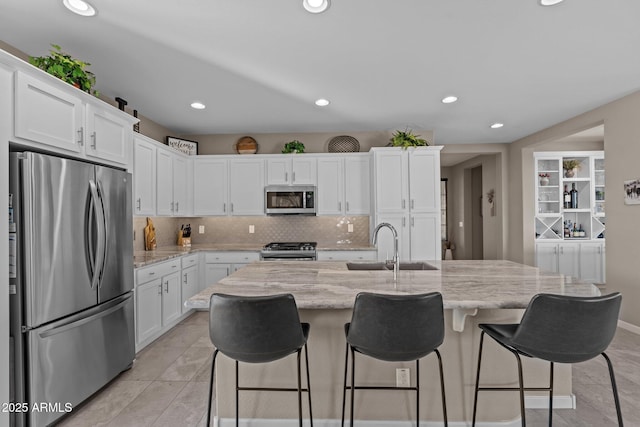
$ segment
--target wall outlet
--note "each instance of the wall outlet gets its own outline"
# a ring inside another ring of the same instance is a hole
[[[397,368],[396,371],[396,387],[410,387],[410,369],[408,368]]]
[[[354,229],[354,228],[353,224],[349,223],[348,226],[348,231],[349,233],[353,233]]]
[[[203,225],[199,225],[199,234],[204,234],[205,232],[205,226]]]
[[[249,225],[249,233],[251,234],[255,233],[255,226],[253,225]]]

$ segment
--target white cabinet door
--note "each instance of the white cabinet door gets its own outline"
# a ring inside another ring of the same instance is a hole
[[[161,310],[162,304],[162,280],[159,278],[152,281],[142,284],[137,285],[135,290],[136,298],[136,342],[139,343],[149,339],[160,331],[162,327],[162,314]]]
[[[399,259],[406,261],[410,260],[410,240],[408,215],[403,213],[395,214],[378,215],[378,224],[385,222],[390,224],[397,230],[399,242]],[[392,231],[385,227],[379,230],[377,243],[378,257],[378,261],[392,260],[394,256],[394,241]]]
[[[290,164],[291,160],[287,157],[283,156],[276,156],[267,160],[266,159],[267,175],[267,185],[286,185],[290,184]]]
[[[156,174],[157,190],[156,196],[157,204],[157,215],[173,215],[173,158],[171,153],[163,149],[158,149],[157,152],[157,176]]]
[[[192,210],[189,201],[189,189],[191,185],[189,186],[187,160],[186,158],[176,154],[173,158],[173,184],[174,215],[181,216],[191,215]]]
[[[207,263],[205,266],[205,280],[202,285],[201,290],[213,285],[229,275],[231,272],[231,264],[227,264]]]
[[[194,295],[199,292],[198,268],[197,264],[182,270],[182,283],[181,285],[182,289],[181,298],[182,302],[181,306],[182,314],[190,310],[184,306],[184,302]]]
[[[604,283],[604,265],[603,261],[604,255],[604,245],[599,242],[593,243],[580,243],[580,278],[586,282],[597,283]]]
[[[580,276],[579,265],[580,253],[578,244],[572,244],[562,243],[558,245],[558,272],[565,275],[579,278]]]
[[[558,273],[558,247],[557,243],[552,243],[546,244],[540,243],[536,245],[536,266],[540,269],[544,271]]]
[[[203,158],[194,160],[194,169],[193,186],[194,190],[193,199],[193,213],[196,215],[227,215],[227,182],[228,184],[227,171],[228,165],[227,160],[218,158]]]
[[[399,150],[395,151],[374,152],[376,189],[375,193],[376,201],[376,213],[394,213],[401,212],[407,209],[408,185],[408,176],[406,152]]]
[[[87,156],[99,159],[107,160],[119,163],[123,165],[127,165],[130,156],[129,152],[131,144],[132,130],[127,122],[123,122],[122,119],[106,109],[101,108],[91,105],[87,105],[86,115],[87,137],[86,152]]]
[[[440,208],[440,196],[439,192],[440,184],[440,172],[439,151],[433,152],[427,152],[419,150],[408,152],[409,166],[409,207],[412,212],[439,212]]]
[[[437,260],[441,259],[442,247],[440,233],[439,214],[431,213],[432,214],[419,213],[410,215],[410,240],[411,250],[410,252],[412,261]]]
[[[344,176],[345,214],[350,215],[369,215],[371,211],[370,196],[370,162],[369,157],[348,157],[344,159]]]
[[[317,215],[341,215],[344,211],[343,201],[344,197],[343,188],[344,188],[343,161],[339,158],[319,158],[317,165],[317,175],[318,179],[317,190],[317,201],[318,205],[317,210]]]
[[[336,251],[332,250],[321,250],[317,252],[317,259],[320,261],[361,261],[365,260],[374,261],[377,259],[377,251],[373,250],[340,250]]]
[[[291,176],[291,183],[295,185],[316,185],[317,181],[317,162],[316,158],[305,155],[294,155],[292,159]]]
[[[79,153],[84,151],[85,138],[84,119],[84,107],[82,101],[74,95],[42,82],[21,72],[15,72],[15,136],[72,152]]]
[[[156,209],[156,147],[152,144],[140,138],[136,138],[134,144],[134,194],[134,215],[155,215]]]
[[[162,279],[162,324],[166,325],[174,321],[182,314],[181,303],[181,286],[180,273],[176,271],[177,272],[164,276]]]
[[[231,159],[229,166],[229,191],[230,211],[231,215],[264,215],[264,161],[261,159]]]

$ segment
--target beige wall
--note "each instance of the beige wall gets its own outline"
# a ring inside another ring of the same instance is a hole
[[[333,137],[341,135],[348,135],[357,139],[359,143],[361,152],[367,152],[372,147],[386,146],[394,130],[388,131],[370,132],[294,133],[252,134],[197,135],[185,135],[183,138],[199,142],[198,154],[237,154],[235,144],[239,138],[248,135],[253,137],[258,143],[258,154],[280,154],[285,143],[295,139],[301,141],[305,146],[305,153],[323,153],[328,152],[328,144]],[[433,131],[420,131],[414,130],[415,133],[426,139],[432,144],[433,138]]]
[[[534,212],[532,196],[534,187],[533,164],[533,150],[538,151],[540,145],[604,123],[604,146],[606,166],[605,174],[607,199],[606,264],[607,291],[620,291],[623,295],[622,320],[634,325],[640,325],[640,311],[637,303],[640,299],[640,280],[637,270],[640,236],[640,205],[624,205],[623,181],[640,177],[640,119],[640,91],[632,94],[512,143],[509,150],[509,160],[512,176],[509,187],[509,196],[513,202],[510,218],[508,259],[533,264],[534,259],[533,222],[532,216]]]

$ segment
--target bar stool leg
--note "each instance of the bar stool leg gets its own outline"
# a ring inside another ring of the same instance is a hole
[[[485,333],[483,330],[481,333],[480,340],[478,356],[478,360],[477,369],[475,389],[474,398],[473,410],[472,423],[472,427],[475,427],[476,421],[476,416],[479,386],[480,371],[483,346],[483,342]]]
[[[444,423],[445,427],[448,427],[448,419],[446,405],[445,389],[443,368],[442,361],[440,352],[436,348],[435,352],[438,358],[440,375],[441,391],[442,398],[443,414]]]
[[[236,388],[235,397],[236,409],[236,427],[239,427],[239,385],[238,387],[239,381],[239,363],[236,359],[235,364],[235,382]]]
[[[552,427],[553,407],[553,394],[554,372],[554,363],[550,361],[550,375],[549,396],[549,427]]]
[[[354,419],[354,405],[355,383],[355,352],[353,348],[351,348],[351,358],[352,362],[351,373],[351,393],[350,416],[350,423],[349,427],[353,427]]]
[[[607,363],[612,385],[613,395],[614,393],[614,399],[618,421],[618,426],[623,427],[623,422],[620,404],[618,393],[613,367],[611,362],[609,358],[604,351],[601,354],[605,359]]]
[[[345,359],[344,380],[343,385],[343,389],[342,410],[341,427],[344,427],[345,412],[346,402],[347,378],[348,357],[349,353],[349,345],[348,343],[346,344]]]
[[[212,403],[213,387],[214,381],[215,363],[218,352],[217,348],[213,354],[211,369],[210,381],[209,390],[208,409],[207,416],[207,422],[206,426],[208,427],[210,426],[211,418]]]
[[[420,420],[419,415],[420,400],[419,381],[420,374],[419,371],[419,360],[420,359],[416,360],[416,427],[419,427]]]
[[[518,353],[514,351],[512,351],[516,357],[518,365],[519,388],[520,394],[520,404],[522,423],[522,427],[526,427],[525,409],[524,398],[523,374],[522,368],[522,364],[521,359]]]
[[[311,400],[310,379],[309,365],[308,354],[308,348],[306,343],[304,347],[305,351],[306,372],[307,376],[307,388],[309,405],[310,425],[312,427],[313,427],[312,405]]]
[[[299,427],[302,427],[302,408],[301,375],[301,362],[300,360],[301,352],[300,348],[297,352],[297,377],[298,391],[297,389],[298,395],[298,401],[299,423]]]

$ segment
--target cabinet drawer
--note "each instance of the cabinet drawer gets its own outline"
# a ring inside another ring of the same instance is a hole
[[[183,269],[192,266],[196,265],[198,263],[199,255],[200,254],[193,254],[191,255],[184,256],[181,258],[182,262],[182,267]]]
[[[248,263],[259,260],[259,252],[250,252],[234,251],[232,252],[209,252],[205,254],[205,263]]]
[[[317,259],[320,261],[329,260],[341,260],[345,261],[358,260],[377,260],[377,251],[373,250],[347,250],[345,251],[318,251]]]
[[[178,258],[176,259],[157,264],[147,267],[136,269],[136,284],[139,285],[164,276],[173,272],[180,272],[180,259]]]

